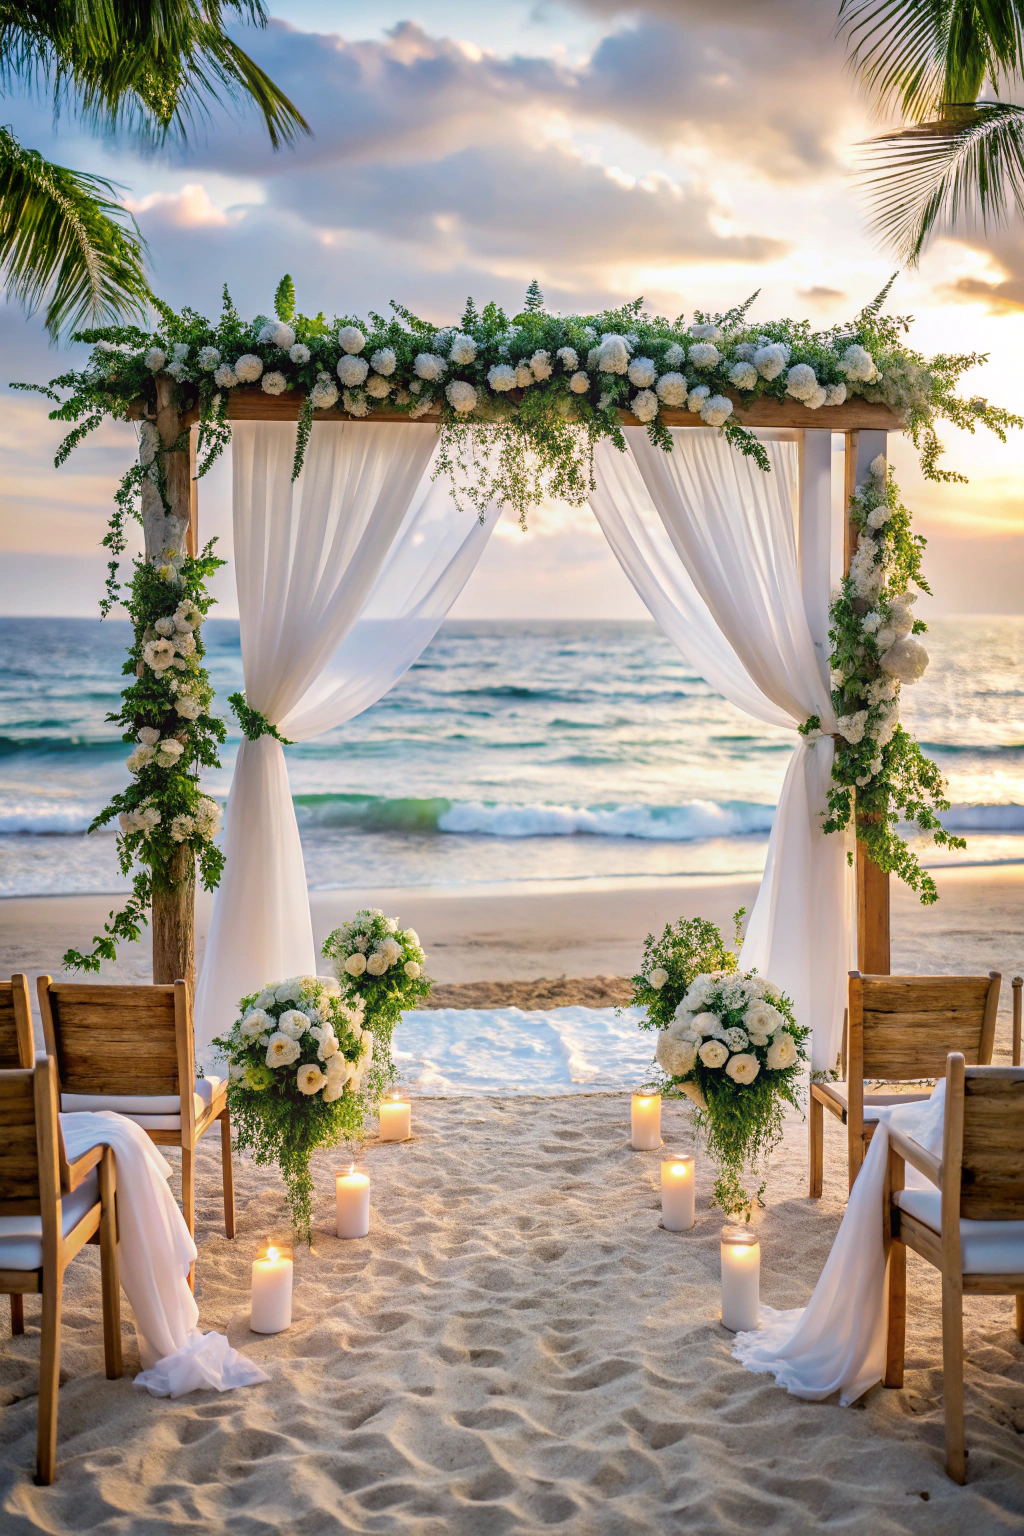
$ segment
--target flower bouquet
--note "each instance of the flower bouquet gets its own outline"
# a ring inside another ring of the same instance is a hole
[[[229,1064],[228,1103],[238,1131],[238,1147],[251,1151],[258,1166],[277,1162],[284,1178],[296,1233],[310,1240],[312,1184],[310,1161],[313,1150],[360,1136],[367,1107],[363,1085],[373,1059],[374,1039],[365,1027],[361,998],[344,997],[335,979],[307,976],[292,978],[241,999],[239,1017],[226,1036],[215,1040]]]
[[[417,999],[429,995],[430,981],[425,972],[425,954],[414,929],[401,929],[397,921],[376,908],[362,910],[327,937],[321,952],[332,963],[343,997],[364,1011],[366,1025],[373,1033],[375,1044],[374,1059],[367,1078],[366,1095],[375,1107],[396,1076],[391,1056],[391,1038],[404,1010],[414,1007]]]
[[[786,1104],[799,1107],[796,1081],[807,1060],[803,1044],[810,1031],[796,1024],[790,1000],[768,981],[754,974],[725,969],[696,976],[674,1012],[674,1018],[658,1035],[656,1059],[672,1083],[697,1104],[697,1125],[719,1170],[713,1197],[728,1215],[748,1219],[754,1202],[763,1204],[764,1180],[752,1196],[741,1182],[745,1167],[762,1166],[782,1137]]]

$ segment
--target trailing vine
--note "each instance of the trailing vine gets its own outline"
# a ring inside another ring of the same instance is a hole
[[[910,513],[901,501],[895,478],[881,456],[872,463],[867,481],[856,489],[847,513],[859,541],[850,568],[830,606],[832,704],[837,716],[837,733],[825,831],[838,834],[854,822],[857,836],[876,865],[904,881],[928,905],[938,898],[936,883],[900,834],[900,824],[909,824],[936,844],[963,850],[967,842],[943,827],[939,814],[950,808],[943,776],[899,722],[900,687],[916,682],[926,668],[929,656],[917,637],[926,632],[927,624],[913,616],[913,605],[921,592],[930,592],[920,567],[926,540],[913,532]],[[813,715],[800,730],[811,738],[821,734],[821,720]]]
[[[249,705],[244,692],[236,692],[228,696],[228,702],[239,721],[242,732],[251,741],[255,741],[264,735],[269,735],[284,745],[293,744],[279,732],[278,728],[269,721],[260,711]]]
[[[118,819],[118,861],[125,876],[135,867],[131,898],[120,912],[112,913],[90,951],[69,950],[63,957],[64,968],[98,971],[102,960],[115,960],[118,943],[139,939],[154,892],[171,888],[186,851],[195,857],[204,888],[215,889],[223,867],[223,854],[214,841],[222,819],[220,806],[200,792],[201,769],[219,766],[217,747],[225,738],[224,723],[210,713],[213,691],[203,660],[202,622],[214,600],[206,590],[206,581],[223,562],[213,555],[211,542],[196,559],[168,553],[157,564],[138,559],[126,601],[135,636],[122,670],[132,680],[121,694],[121,710],[106,717],[123,728],[123,741],[132,747],[126,763],[133,780],[92,820],[90,833]]]

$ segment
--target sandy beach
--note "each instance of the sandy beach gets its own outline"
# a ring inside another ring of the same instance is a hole
[[[565,1531],[570,1536],[751,1530],[946,1533],[1024,1531],[1024,1354],[1012,1331],[1012,1301],[972,1298],[966,1306],[968,1485],[959,1489],[944,1476],[939,1294],[933,1272],[911,1255],[906,1389],[874,1389],[853,1409],[803,1403],[735,1364],[718,1317],[718,1212],[709,1208],[711,1169],[699,1168],[697,1228],[677,1237],[659,1228],[658,1155],[629,1150],[627,1096],[576,1094],[557,1099],[441,1097],[417,1101],[412,1142],[364,1147],[374,1193],[370,1238],[345,1244],[332,1235],[333,1155],[318,1156],[315,1246],[296,1251],[295,1321],[289,1333],[262,1339],[248,1331],[249,1265],[259,1241],[286,1234],[281,1184],[274,1172],[238,1165],[238,1237],[229,1243],[220,1229],[218,1153],[206,1144],[199,1155],[198,1292],[202,1328],[222,1330],[270,1373],[266,1386],[157,1402],[130,1385],[139,1358],[125,1307],[126,1378],[110,1384],[102,1375],[98,1257],[91,1249],[67,1272],[57,1482],[46,1490],[33,1486],[38,1302],[26,1301],[27,1333],[14,1341],[0,1322],[0,1505],[5,1533],[126,1532],[412,1532],[419,1536]],[[750,882],[726,881],[522,894],[397,891],[315,893],[318,938],[356,905],[373,900],[414,923],[428,946],[441,1006],[608,1004],[619,999],[647,928],[699,911],[721,920],[753,896]],[[916,971],[1002,970],[1006,980],[995,1058],[1009,1059],[1009,978],[1023,963],[1020,917],[1023,870],[1018,866],[943,874],[941,903],[929,910],[894,891],[894,966]],[[776,1159],[761,1226],[764,1300],[780,1308],[806,1302],[841,1220],[844,1173],[842,1129],[827,1123],[825,1198],[806,1199],[806,1128],[795,1117]],[[110,903],[104,898],[47,898],[0,905],[0,970],[56,968],[64,945],[87,938]],[[686,1107],[671,1104],[665,1112],[666,1145],[690,1141]],[[145,976],[146,952],[140,944],[110,974]]]

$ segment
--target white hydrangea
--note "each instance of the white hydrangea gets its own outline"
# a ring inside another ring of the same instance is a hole
[[[577,370],[579,363],[579,357],[577,352],[573,347],[565,346],[558,349],[556,355],[557,359],[562,365],[566,372],[572,373]]]
[[[896,638],[903,638],[911,633],[914,622],[914,617],[912,605],[916,598],[916,594],[906,593],[891,601],[888,623]]]
[[[777,377],[787,365],[789,357],[789,348],[784,343],[769,343],[757,347],[753,357],[753,363],[761,377],[767,380],[771,380]]]
[[[722,355],[712,341],[699,341],[688,349],[688,361],[695,368],[702,370],[710,369],[716,366],[721,360]]]
[[[704,401],[700,408],[700,414],[703,421],[708,425],[714,427],[721,427],[731,414],[733,409],[731,401],[727,397],[720,395],[713,395]]]
[[[578,371],[572,375],[569,381],[570,389],[574,392],[580,394],[586,393],[589,389],[590,385],[590,380],[588,374],[583,371]]]
[[[754,343],[746,342],[737,345],[734,349],[734,354],[737,359],[748,362],[752,362],[757,349]]]
[[[861,710],[850,714],[839,716],[837,722],[837,731],[852,745],[857,745],[863,740],[868,717],[868,710]]]
[[[446,360],[438,354],[424,352],[417,354],[414,363],[414,372],[420,378],[427,381],[435,381],[440,379],[447,370]]]
[[[818,382],[813,368],[805,363],[800,363],[789,369],[786,378],[786,393],[799,400],[806,401],[813,396],[818,388]]]
[[[310,401],[313,409],[329,409],[337,402],[339,395],[338,389],[329,375],[325,371],[318,374],[317,380],[310,392]]]
[[[634,396],[630,406],[631,411],[639,421],[646,423],[654,420],[658,413],[659,407],[659,401],[655,392],[649,389],[644,389]]]
[[[863,382],[870,382],[876,378],[877,370],[873,359],[866,349],[857,344],[851,344],[844,350],[841,366],[842,370],[850,381]]]
[[[472,384],[459,380],[453,380],[446,386],[446,395],[449,403],[455,411],[461,414],[467,414],[476,408],[478,401],[477,391]]]
[[[240,383],[252,383],[259,379],[263,371],[264,365],[262,359],[254,354],[244,354],[234,363],[234,371]]]
[[[882,615],[876,610],[871,610],[861,619],[861,627],[864,632],[868,634],[874,634],[878,631],[882,624]]]
[[[545,349],[537,349],[531,357],[529,363],[534,379],[540,382],[546,380],[553,373],[553,367],[550,360],[550,355]]]
[[[137,733],[138,741],[142,744],[149,747],[154,747],[160,738],[160,733],[159,729],[152,727],[140,727]]]
[[[535,381],[534,376],[529,363],[525,362],[521,362],[516,366],[515,373],[517,386],[524,389],[533,385]]]
[[[894,509],[886,503],[881,503],[871,509],[867,516],[866,521],[869,527],[876,530],[882,528],[891,519]]]
[[[869,466],[869,473],[877,480],[884,482],[887,477],[887,462],[884,454],[879,454],[871,462]]]
[[[652,970],[648,979],[650,986],[656,990],[660,990],[665,985],[669,979],[669,972],[662,967],[657,967]]]
[[[191,721],[198,719],[202,712],[202,706],[198,700],[187,694],[180,694],[175,701],[175,710],[181,718]]]
[[[390,348],[383,348],[375,351],[371,356],[370,363],[375,372],[389,378],[395,371],[397,364],[397,358],[395,352]]]
[[[826,405],[828,396],[826,388],[819,384],[813,392],[805,399],[804,403],[807,408],[813,410],[817,410]]]
[[[691,1073],[696,1063],[697,1051],[695,1043],[681,1038],[671,1031],[663,1031],[658,1034],[656,1049],[656,1059],[668,1075],[674,1077],[684,1077]]]
[[[869,705],[874,705],[893,700],[898,693],[899,683],[897,679],[888,677],[881,677],[868,684],[866,691],[866,695]]]
[[[197,357],[198,366],[201,370],[210,372],[216,369],[221,359],[221,354],[217,348],[210,346],[205,346],[199,349]]]
[[[342,401],[345,411],[354,418],[365,418],[369,413],[370,407],[362,391],[345,388],[342,394]]]
[[[677,370],[685,359],[686,355],[685,348],[677,343],[672,343],[666,350],[662,359],[664,367],[668,370]]]
[[[261,330],[258,338],[261,343],[271,343],[287,353],[295,343],[296,337],[293,327],[285,322],[277,320],[268,322]]]
[[[881,666],[884,672],[901,683],[912,684],[922,676],[929,663],[929,655],[924,646],[913,636],[907,635],[902,638],[896,639],[882,657]]]
[[[419,399],[414,401],[409,411],[409,415],[410,419],[415,420],[429,413],[433,408],[434,403],[433,396],[428,393]]]
[[[393,388],[393,382],[389,379],[378,374],[372,374],[367,381],[365,387],[366,393],[374,399],[386,399]]]
[[[689,328],[690,335],[696,339],[716,342],[722,339],[722,332],[719,326],[713,323],[694,323]]]
[[[630,359],[630,348],[626,339],[613,333],[605,333],[601,338],[597,350],[596,363],[599,371],[617,374],[626,374]]]
[[[682,408],[686,404],[688,389],[685,376],[678,372],[669,372],[662,375],[658,380],[656,386],[656,393],[666,406],[673,408]]]
[[[654,384],[657,374],[655,363],[650,358],[642,357],[633,360],[629,365],[627,375],[631,383],[639,389],[647,390]]]
[[[477,353],[477,344],[474,338],[464,333],[456,333],[452,339],[449,350],[450,361],[458,366],[467,366],[475,361]]]
[[[686,405],[688,410],[692,413],[700,413],[705,403],[711,396],[711,389],[705,385],[698,385],[688,393]]]
[[[216,369],[213,380],[219,389],[231,388],[240,382],[234,369],[228,364],[221,364]]]
[[[356,388],[364,382],[369,371],[369,365],[366,359],[347,354],[340,358],[336,366],[337,375],[343,386],[347,388]]]
[[[366,343],[366,338],[360,329],[355,326],[345,326],[338,331],[338,341],[343,350],[348,354],[355,354],[361,352]]]
[[[271,395],[279,395],[287,388],[287,381],[284,374],[275,370],[264,374],[262,380],[262,390]]]
[[[750,361],[742,360],[734,364],[729,374],[730,382],[737,388],[745,390],[753,389],[756,385],[758,380],[758,374],[756,369]]]
[[[488,370],[487,381],[491,389],[497,392],[506,392],[515,387],[516,379],[516,371],[507,364],[495,364]]]
[[[289,357],[292,362],[299,366],[303,366],[310,361],[311,354],[310,350],[305,344],[299,343],[294,343],[289,350]]]
[[[149,369],[155,373],[161,371],[165,366],[167,360],[165,352],[158,347],[151,347],[145,355],[145,364]]]
[[[826,387],[826,405],[831,406],[839,406],[846,402],[847,394],[847,387],[845,383],[840,383],[836,384],[831,384]]]

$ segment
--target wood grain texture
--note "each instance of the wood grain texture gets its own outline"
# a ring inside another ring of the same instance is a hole
[[[0,1071],[34,1066],[34,1047],[30,997],[27,978],[23,973],[13,975],[10,982],[0,982]]]
[[[0,1071],[0,1215],[38,1215],[41,1210],[36,1118],[35,1074],[31,1068]]]
[[[734,416],[741,424],[754,427],[785,427],[840,431],[863,428],[885,432],[904,430],[901,419],[886,406],[853,399],[840,406],[813,411],[795,401],[762,398],[744,403],[742,396],[732,395]],[[228,391],[228,420],[292,421],[297,419],[305,397],[304,391],[292,390],[277,396],[268,395],[259,387],[243,386]],[[436,422],[436,415],[428,412],[417,424],[402,411],[377,411],[357,424],[371,426],[377,423],[404,422],[413,425]],[[698,415],[684,410],[662,408],[658,420],[667,425],[699,427],[703,425]],[[314,419],[318,422],[354,422],[342,410],[317,411]],[[620,411],[619,415],[624,425],[643,425],[629,411]],[[190,425],[198,420],[198,411],[190,410],[181,414],[182,425]],[[141,401],[131,407],[130,416],[139,420],[144,414]],[[517,400],[520,392],[512,391],[509,398]]]
[[[961,1169],[960,1214],[968,1219],[991,1220],[1024,1220],[1024,1070],[1019,1069],[1012,1077],[968,1070],[965,1074],[964,1095],[963,1146]]]
[[[948,1053],[960,1051],[968,1062],[978,1065],[984,1058],[990,1020],[993,996],[998,1001],[998,977],[910,977],[864,976],[861,981],[863,1003],[859,1026],[862,1077],[895,1081],[945,1075]]]
[[[48,1049],[56,1061],[62,1093],[88,1094],[175,1095],[180,1094],[179,1058],[175,1022],[175,990],[173,986],[44,985],[40,978],[40,1001]]]

